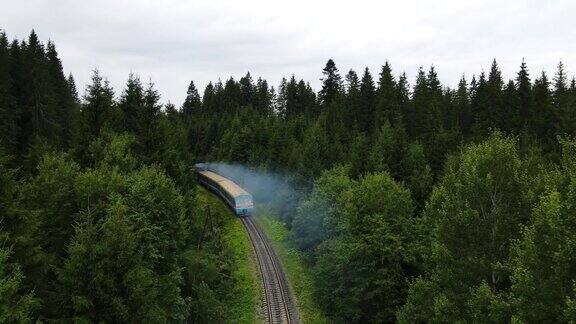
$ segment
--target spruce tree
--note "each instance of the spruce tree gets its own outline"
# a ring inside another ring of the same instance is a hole
[[[256,85],[256,90],[255,109],[262,114],[266,116],[272,112],[272,101],[273,97],[267,81],[259,78]]]
[[[357,112],[359,120],[359,130],[364,132],[367,134],[373,132],[375,126],[375,107],[376,91],[373,79],[367,67],[365,70],[360,84],[359,101],[359,106]]]
[[[160,132],[160,126],[161,106],[159,102],[160,96],[158,92],[154,87],[154,83],[150,80],[143,94],[143,104],[141,110],[138,115],[137,134],[139,144],[141,148],[141,153],[145,160],[150,158],[150,161],[158,161],[160,157],[160,151],[162,147],[163,136]]]
[[[428,127],[430,126],[427,122],[426,117],[428,105],[428,81],[425,73],[422,67],[420,67],[413,90],[413,94],[411,104],[406,114],[407,126],[408,133],[412,137],[419,137],[428,132]]]
[[[382,67],[378,83],[376,110],[375,116],[376,124],[378,128],[387,121],[395,123],[400,120],[401,115],[401,111],[399,111],[399,107],[397,89],[397,85],[392,74],[391,66],[387,60],[385,64]]]
[[[567,81],[567,77],[564,68],[563,62],[559,62],[555,78],[554,79],[554,85],[553,100],[554,106],[559,123],[559,127],[558,131],[562,134],[568,134],[572,135],[576,134],[576,112],[570,103]]]
[[[74,128],[76,124],[77,114],[77,107],[74,96],[63,72],[63,68],[54,44],[53,42],[48,42],[47,45],[46,52],[49,75],[54,92],[56,109],[55,113],[56,117],[56,121],[59,125],[59,131],[60,143],[66,148],[71,146],[75,132]]]
[[[519,106],[515,116],[509,116],[509,123],[515,123],[517,127],[526,128],[533,130],[534,128],[532,124],[535,119],[539,117],[534,110],[533,105],[532,85],[529,76],[528,70],[525,61],[523,60],[516,79],[516,86],[518,97],[518,102]]]
[[[122,114],[122,121],[121,126],[123,131],[135,133],[138,131],[138,121],[144,105],[144,92],[142,84],[138,76],[132,73],[130,73],[126,86],[119,102],[119,107]]]
[[[534,104],[534,108],[532,124],[533,133],[546,150],[551,150],[556,143],[556,137],[559,127],[557,118],[554,107],[553,96],[550,87],[550,83],[545,72],[542,72],[541,76],[535,80],[533,88]]]
[[[217,105],[216,98],[215,88],[212,82],[210,82],[206,87],[203,94],[202,103],[202,111],[207,114],[211,115],[215,115],[217,114],[219,110]]]
[[[456,100],[457,120],[456,128],[465,136],[470,134],[472,125],[473,118],[471,110],[470,101],[470,97],[466,80],[464,74],[459,82],[455,100]]]
[[[201,105],[201,100],[198,92],[195,86],[193,81],[191,81],[188,87],[187,94],[186,98],[182,106],[182,112],[184,116],[188,118],[192,115],[200,113]]]
[[[19,150],[21,155],[27,155],[31,147],[35,144],[57,144],[60,130],[60,126],[57,121],[56,106],[56,97],[49,76],[49,70],[45,50],[36,33],[33,30],[29,35],[27,43],[23,42],[20,47],[19,60],[18,64],[22,65],[15,70],[14,80],[17,83],[18,105],[21,109],[21,112],[18,125],[20,130],[19,143]]]
[[[528,129],[524,122],[528,119],[521,115],[521,105],[519,93],[516,85],[513,80],[510,80],[504,87],[502,93],[502,117],[503,123],[500,127],[501,130],[509,134],[517,133],[521,131],[526,132]]]
[[[240,90],[242,95],[240,105],[245,107],[250,105],[254,106],[255,102],[256,92],[256,87],[253,82],[252,78],[249,72],[244,76],[239,81]]]
[[[490,95],[488,89],[485,73],[482,72],[477,81],[474,77],[471,83],[471,106],[474,117],[473,133],[475,138],[480,139],[485,138],[490,132],[490,130],[494,128],[490,114],[489,107]]]
[[[70,93],[75,104],[78,105],[80,104],[80,98],[77,89],[75,81],[72,74],[69,74],[67,80],[67,85]]]
[[[444,97],[441,85],[436,71],[434,66],[431,66],[427,75],[427,79],[428,91],[427,95],[428,99],[428,106],[426,110],[427,114],[427,121],[432,129],[430,130],[432,131],[441,127],[442,127],[442,117],[445,113],[442,102]]]
[[[84,102],[81,107],[79,127],[79,134],[77,138],[77,142],[76,149],[80,159],[85,163],[92,163],[92,159],[88,154],[88,150],[90,142],[96,139],[104,133],[106,129],[110,130],[114,129],[115,116],[114,109],[114,95],[113,90],[110,86],[108,81],[102,78],[98,70],[94,70],[92,75],[91,82],[86,88],[84,98]]]
[[[322,88],[319,93],[319,99],[322,105],[325,107],[332,103],[336,98],[337,95],[341,92],[342,88],[342,82],[336,66],[333,60],[329,59],[326,64],[325,68],[323,69],[323,73],[324,77],[320,80],[323,82]]]
[[[358,129],[358,122],[359,115],[357,114],[360,104],[360,84],[358,76],[356,72],[352,70],[350,70],[345,77],[346,81],[346,95],[347,115],[345,120],[346,126],[350,129]]]
[[[495,59],[494,59],[492,63],[487,82],[487,96],[486,117],[490,126],[497,128],[504,129],[506,123],[503,106],[503,96],[502,94],[504,82],[501,75],[501,72]]]
[[[402,122],[402,126],[407,125],[408,119],[407,115],[410,111],[410,92],[409,85],[406,73],[403,73],[399,76],[396,88],[396,96],[398,105],[398,109],[400,117],[397,123]]]
[[[15,99],[13,95],[13,82],[11,74],[12,62],[10,55],[10,50],[7,37],[4,32],[0,31],[0,132],[2,135],[0,138],[0,150],[4,147],[4,152],[11,154],[15,154],[18,133],[17,122],[19,115],[18,113]]]

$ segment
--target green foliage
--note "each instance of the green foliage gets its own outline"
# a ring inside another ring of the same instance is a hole
[[[444,175],[439,184],[434,190],[425,210],[423,224],[430,232],[430,255],[426,281],[417,281],[408,302],[399,313],[406,322],[418,319],[410,313],[419,314],[427,312],[439,317],[444,310],[439,310],[427,300],[441,298],[454,307],[456,311],[450,311],[446,321],[472,320],[481,315],[491,316],[489,321],[500,321],[508,318],[505,295],[510,286],[510,247],[513,240],[519,237],[522,225],[528,222],[529,207],[525,196],[526,184],[522,182],[523,176],[515,141],[496,133],[489,141],[464,149],[460,154],[449,161]],[[425,287],[438,287],[425,293]],[[436,294],[427,296],[432,291]]]
[[[173,320],[184,320],[187,313],[186,300],[180,295],[181,271],[177,262],[180,248],[184,245],[185,237],[183,221],[184,213],[183,199],[173,184],[164,174],[152,168],[145,168],[130,175],[125,183],[127,187],[120,190],[109,193],[109,201],[103,211],[89,210],[82,212],[75,234],[68,249],[69,255],[59,277],[70,299],[71,311],[75,319],[92,321],[99,320],[112,321],[163,322]]]
[[[408,190],[399,185],[386,173],[371,174],[362,179],[356,181],[349,179],[347,168],[337,168],[321,176],[315,184],[311,198],[301,205],[293,223],[293,233],[296,242],[300,247],[314,251],[314,271],[316,279],[317,295],[326,312],[337,319],[349,322],[394,322],[396,308],[400,306],[407,290],[407,283],[399,278],[410,275],[416,259],[408,242],[416,235],[414,222],[412,218],[413,204]]]
[[[37,301],[32,293],[24,293],[22,290],[24,276],[18,264],[10,263],[9,261],[10,251],[2,247],[0,250],[0,323],[21,323],[30,322],[32,319],[31,315],[33,311],[38,305]]]
[[[552,182],[548,189],[541,196],[532,213],[531,222],[525,228],[522,236],[513,247],[513,255],[512,294],[518,318],[526,322],[547,321],[573,321],[573,304],[574,294],[573,287],[574,273],[576,238],[574,232],[576,224],[574,220],[574,195],[576,191],[575,182],[576,169],[574,161],[576,149],[576,142],[561,138],[562,150],[562,178],[557,182]]]

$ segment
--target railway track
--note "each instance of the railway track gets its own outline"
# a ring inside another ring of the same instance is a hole
[[[256,222],[250,217],[243,217],[242,221],[248,233],[256,255],[261,275],[263,288],[262,293],[262,305],[266,323],[290,323],[292,324],[299,323],[296,307],[283,269],[267,237]]]

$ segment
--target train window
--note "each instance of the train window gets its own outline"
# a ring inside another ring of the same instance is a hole
[[[236,198],[236,201],[237,205],[244,206],[250,205],[252,202],[252,200],[250,196],[246,195],[244,196],[240,196]]]

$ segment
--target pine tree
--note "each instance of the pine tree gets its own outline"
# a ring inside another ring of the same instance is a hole
[[[8,40],[4,32],[0,31],[0,132],[2,135],[0,138],[0,151],[3,147],[6,153],[15,154],[18,133],[17,122],[19,115],[18,113],[15,99],[13,95],[13,82],[11,74],[12,65]]]
[[[209,115],[213,115],[218,114],[219,110],[217,104],[217,100],[214,86],[211,81],[206,87],[203,94],[202,103],[202,111],[207,114]]]
[[[337,95],[341,92],[342,88],[342,82],[336,66],[333,60],[329,59],[326,64],[325,68],[323,69],[323,73],[324,77],[320,80],[323,82],[322,88],[319,93],[319,99],[322,105],[326,107],[332,103],[336,99]]]
[[[385,64],[382,67],[378,83],[376,111],[375,115],[376,125],[378,128],[386,122],[397,123],[401,118],[401,112],[399,109],[397,85],[392,74],[391,66],[387,60]]]
[[[240,103],[241,106],[245,107],[250,105],[254,106],[255,102],[256,91],[256,87],[253,82],[252,78],[249,72],[239,80],[240,89],[242,96]]]
[[[56,107],[54,90],[50,81],[47,60],[45,50],[36,33],[32,30],[27,43],[23,42],[17,51],[19,51],[17,60],[21,60],[17,64],[22,66],[15,67],[13,78],[17,84],[16,89],[18,96],[17,101],[21,111],[18,125],[20,130],[19,143],[18,147],[20,154],[27,155],[31,147],[35,144],[43,143],[48,144],[58,144],[57,135],[60,131],[56,118]]]
[[[410,95],[409,84],[407,78],[406,73],[402,73],[398,79],[396,89],[396,93],[398,105],[398,109],[401,119],[396,123],[402,122],[403,127],[407,125],[408,119],[408,115],[410,111]]]
[[[518,109],[515,117],[508,122],[518,122],[514,125],[518,127],[531,129],[535,128],[531,124],[535,118],[539,118],[534,110],[533,105],[532,85],[529,76],[528,70],[525,61],[523,60],[516,79],[516,87],[518,95],[519,105]],[[510,118],[514,116],[509,116]]]
[[[438,78],[438,76],[434,66],[431,66],[427,76],[428,93],[427,94],[428,99],[427,116],[427,121],[432,129],[433,130],[442,127],[442,116],[444,115],[443,104],[442,104],[444,96],[443,95],[442,87]]]
[[[67,80],[67,84],[70,94],[71,94],[75,104],[78,105],[80,104],[80,98],[77,89],[75,81],[72,74],[69,74]]]
[[[490,96],[484,71],[482,72],[477,81],[474,77],[471,83],[471,106],[474,117],[474,124],[473,131],[474,137],[481,139],[486,137],[494,127],[492,123],[492,117],[490,116],[489,107]]]
[[[285,85],[284,93],[285,107],[285,117],[292,118],[300,114],[302,110],[298,99],[298,87],[296,79],[294,75],[292,75],[289,81]]]
[[[470,134],[472,125],[473,118],[471,110],[470,101],[470,95],[468,89],[467,83],[464,74],[459,82],[455,100],[456,100],[457,120],[457,124],[456,126],[460,131],[465,136]]]
[[[280,83],[278,90],[278,94],[275,106],[276,106],[276,113],[281,116],[286,116],[287,96],[287,81],[285,77],[283,77]]]
[[[56,110],[55,112],[56,120],[59,125],[59,133],[60,141],[65,149],[71,146],[75,132],[76,121],[78,112],[74,96],[63,72],[63,68],[54,44],[53,42],[48,42],[46,50],[47,62],[52,86],[54,90]]]
[[[572,135],[576,134],[576,107],[572,107],[568,93],[567,77],[565,72],[563,63],[559,61],[558,67],[554,81],[553,101],[559,124],[558,130],[560,134],[568,134]]]
[[[553,95],[550,89],[550,83],[546,74],[542,72],[541,76],[535,80],[533,88],[534,104],[534,111],[532,115],[534,118],[532,122],[533,131],[536,136],[543,144],[547,149],[551,149],[554,144],[558,130],[558,123],[553,100]]]
[[[79,128],[78,144],[76,145],[79,157],[85,163],[91,163],[92,159],[88,155],[88,148],[91,141],[98,138],[104,133],[106,129],[110,130],[114,130],[114,121],[115,117],[114,108],[114,95],[113,90],[110,86],[108,81],[102,78],[98,70],[94,70],[91,80],[93,82],[87,86],[85,91],[84,102],[81,108]]]
[[[299,80],[297,88],[298,98],[298,104],[300,107],[301,114],[309,118],[317,115],[317,108],[316,95],[314,91],[311,87],[309,83],[305,83],[303,80]]]
[[[119,102],[119,107],[122,113],[122,131],[136,133],[138,130],[138,121],[144,105],[144,92],[142,84],[138,76],[132,73],[130,73],[126,86]]]
[[[159,104],[160,96],[156,89],[154,87],[154,83],[150,80],[143,94],[143,104],[141,110],[138,114],[137,128],[137,132],[136,132],[143,157],[152,161],[158,161],[160,157],[160,150],[162,147],[163,136],[160,132],[160,126],[159,124],[161,112],[161,105]]]
[[[350,129],[358,129],[359,125],[358,116],[357,112],[360,106],[360,84],[358,76],[356,72],[352,70],[350,70],[345,77],[346,81],[346,104],[348,108],[346,111],[347,115],[345,119],[346,126]]]
[[[411,104],[406,114],[406,123],[408,132],[411,137],[420,137],[424,134],[428,133],[428,128],[431,126],[428,122],[426,116],[429,103],[428,100],[428,81],[425,73],[422,67],[420,66],[414,87]]]
[[[492,63],[487,82],[487,100],[488,98],[486,109],[487,116],[490,126],[497,128],[504,129],[506,122],[503,111],[503,101],[502,91],[504,82],[501,75],[501,72],[495,59],[494,59]]]
[[[191,81],[188,88],[186,98],[182,106],[182,113],[187,117],[200,113],[201,107],[201,100],[193,81]]]
[[[358,115],[359,121],[358,125],[360,130],[368,134],[373,132],[375,126],[375,105],[376,93],[374,81],[367,67],[365,70],[360,84],[359,101],[359,106],[356,114]]]
[[[266,116],[271,114],[272,110],[272,99],[273,99],[271,91],[266,80],[259,78],[256,85],[256,94],[255,109],[262,114]]]
[[[527,126],[524,122],[528,119],[520,113],[521,105],[519,93],[514,80],[510,80],[504,87],[502,93],[502,117],[504,122],[501,126],[501,130],[509,134],[511,134],[528,131]]]

